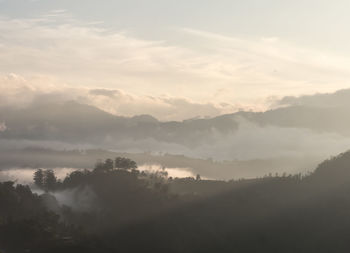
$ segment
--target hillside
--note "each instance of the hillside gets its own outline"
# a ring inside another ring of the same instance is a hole
[[[11,183],[0,183],[0,204],[7,206],[0,214],[0,246],[12,252],[21,252],[26,249],[42,252],[73,252],[77,249],[92,252],[97,249],[101,252],[139,252],[145,249],[155,252],[212,252],[216,250],[223,252],[303,252],[348,252],[350,248],[347,238],[347,232],[350,227],[348,216],[350,209],[350,179],[349,175],[350,151],[321,163],[313,173],[307,176],[296,175],[272,176],[250,180],[230,181],[210,181],[190,178],[184,179],[168,179],[156,174],[148,174],[118,169],[96,167],[94,171],[79,171],[71,173],[62,182],[58,182],[50,197],[46,194],[39,196],[31,193],[29,188]],[[57,201],[55,209],[46,210],[42,203]],[[27,240],[25,234],[35,232],[39,236],[38,240]],[[59,201],[65,201],[73,206],[62,205]],[[75,202],[68,202],[71,197]],[[56,217],[51,211],[56,211]],[[16,233],[11,229],[16,227]]]

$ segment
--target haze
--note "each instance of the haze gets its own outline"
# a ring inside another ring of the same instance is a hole
[[[302,0],[288,1],[266,0],[182,0],[178,1],[162,0],[0,0],[0,253],[70,253],[167,252],[176,253],[249,252],[349,253],[350,207],[350,36],[348,31],[350,1]]]

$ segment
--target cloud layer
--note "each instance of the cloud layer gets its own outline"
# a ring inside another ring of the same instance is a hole
[[[82,87],[75,87],[60,83],[56,80],[41,76],[33,78],[27,79],[22,76],[14,74],[0,75],[0,107],[25,108],[33,104],[58,103],[73,101],[95,106],[107,112],[120,116],[132,116],[146,114],[152,115],[158,119],[164,121],[189,119],[195,117],[211,117],[227,113],[232,113],[244,107],[238,104],[218,103],[220,104],[210,103],[198,103],[184,97],[168,96],[142,96],[128,93],[119,89],[109,89]],[[0,125],[0,132],[6,125]],[[247,106],[245,108],[251,108]]]
[[[308,93],[333,91],[337,89],[347,87],[350,74],[350,59],[325,52],[301,48],[276,37],[251,38],[233,37],[187,28],[177,28],[170,30],[172,39],[160,40],[142,39],[128,31],[115,31],[96,24],[78,21],[61,9],[33,19],[18,19],[0,18],[0,34],[7,34],[0,37],[0,68],[3,74],[15,73],[28,79],[45,77],[62,85],[105,88],[119,90],[144,98],[147,103],[158,97],[173,98],[155,102],[173,105],[184,103],[183,99],[199,103],[232,104],[236,107],[248,105],[256,110],[266,109],[266,97],[273,96],[296,95]]]

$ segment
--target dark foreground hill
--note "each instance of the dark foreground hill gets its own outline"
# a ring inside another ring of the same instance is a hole
[[[231,181],[209,181],[189,178],[185,179],[168,179],[159,174],[151,174],[141,173],[136,170],[114,169],[107,160],[104,167],[99,165],[93,172],[85,171],[75,172],[69,175],[61,182],[56,183],[52,193],[39,196],[31,192],[28,187],[6,183],[0,184],[0,248],[7,252],[141,252],[299,252],[349,252],[350,248],[349,232],[350,228],[350,153],[344,153],[319,165],[315,172],[307,176],[273,176],[251,180]],[[62,196],[73,199],[71,206],[65,206],[60,203]],[[56,207],[48,209],[47,202],[56,202]],[[172,189],[182,189],[181,193]],[[86,205],[73,205],[81,202]]]

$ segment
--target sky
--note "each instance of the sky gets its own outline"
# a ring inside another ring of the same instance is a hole
[[[276,100],[286,96],[332,92],[350,87],[350,36],[348,32],[350,2],[343,0],[332,1],[312,0],[279,1],[273,0],[247,0],[243,1],[227,0],[216,1],[210,0],[146,0],[111,1],[103,0],[0,0],[0,87],[2,93],[22,95],[29,89],[35,92],[50,92],[54,89],[69,93],[73,89],[78,93],[85,94],[87,89],[103,89],[118,93],[117,102],[110,105],[109,112],[126,115],[150,113],[161,119],[182,119],[199,116],[213,116],[243,109],[259,111],[269,109]],[[180,110],[188,113],[173,113]],[[103,99],[97,98],[99,105]]]

